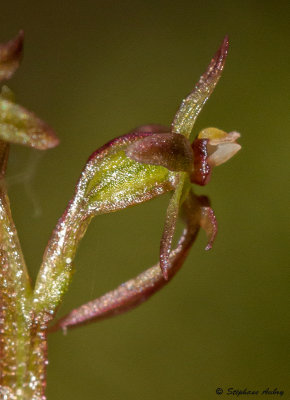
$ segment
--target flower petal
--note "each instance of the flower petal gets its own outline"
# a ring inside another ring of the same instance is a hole
[[[203,106],[213,91],[220,78],[222,71],[224,67],[228,49],[228,38],[227,35],[224,39],[222,44],[210,63],[205,73],[200,78],[194,89],[183,101],[177,113],[176,114],[172,124],[172,131],[184,135],[188,138],[189,137],[196,119]]]
[[[0,81],[10,79],[19,66],[21,60],[22,54],[23,44],[24,32],[20,31],[17,36],[6,43],[0,43]]]
[[[218,166],[224,163],[234,156],[241,148],[241,145],[240,145],[236,143],[224,143],[226,144],[221,144],[217,146],[217,150],[208,158],[208,161],[211,166]]]

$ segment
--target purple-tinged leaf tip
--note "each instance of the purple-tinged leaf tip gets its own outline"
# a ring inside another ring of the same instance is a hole
[[[10,79],[19,66],[21,59],[22,55],[24,32],[21,30],[16,37],[12,39],[6,43],[0,43],[0,81]]]
[[[220,78],[222,71],[224,67],[229,45],[228,36],[225,37],[220,47],[212,59],[205,73],[200,78],[194,89],[183,101],[173,120],[172,127],[172,131],[189,137],[196,119],[202,108],[205,103],[213,91]]]

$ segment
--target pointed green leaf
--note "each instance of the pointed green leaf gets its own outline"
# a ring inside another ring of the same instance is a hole
[[[54,132],[48,125],[37,117],[33,113],[9,100],[0,96],[0,139],[8,142],[20,144],[36,148],[42,150],[54,147],[58,145],[59,141]]]
[[[211,61],[205,73],[200,78],[194,89],[183,101],[176,115],[172,124],[172,131],[183,135],[189,138],[191,132],[196,119],[203,106],[213,91],[220,78],[226,59],[228,48],[228,37],[226,36],[221,46]]]

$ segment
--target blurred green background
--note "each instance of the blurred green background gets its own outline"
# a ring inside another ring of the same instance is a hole
[[[57,333],[49,338],[48,400],[69,399],[136,400],[203,400],[229,397],[215,395],[216,387],[257,390],[277,389],[286,391],[283,398],[290,398],[289,316],[289,263],[287,209],[289,202],[288,179],[290,131],[289,106],[290,18],[289,1],[86,1],[18,1],[1,3],[1,41],[6,41],[22,27],[26,32],[23,64],[9,85],[16,93],[18,102],[33,110],[55,128],[61,140],[59,148],[42,153],[16,146],[11,151],[8,180],[13,212],[31,274],[35,278],[50,233],[72,195],[74,185],[87,158],[94,150],[112,138],[125,133],[138,125],[151,122],[169,124],[181,100],[195,84],[226,33],[230,36],[231,46],[223,78],[196,123],[195,134],[207,125],[241,132],[242,151],[226,165],[216,169],[210,185],[195,190],[210,197],[219,222],[219,233],[213,251],[205,253],[205,234],[200,235],[184,267],[170,284],[141,307],[120,317],[71,331],[67,336]],[[59,316],[82,303],[100,295],[154,263],[158,260],[159,243],[169,196],[133,208],[94,219],[82,243],[76,260],[77,272]]]

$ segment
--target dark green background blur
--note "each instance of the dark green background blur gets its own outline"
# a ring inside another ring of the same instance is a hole
[[[169,124],[182,98],[188,93],[204,70],[226,33],[230,35],[231,46],[223,78],[196,123],[195,134],[207,125],[241,132],[242,151],[226,165],[216,169],[211,183],[196,192],[209,195],[219,222],[219,233],[213,251],[205,253],[205,234],[200,235],[183,269],[167,287],[138,309],[120,317],[71,331],[67,336],[57,333],[49,339],[48,399],[155,400],[207,400],[235,397],[215,394],[216,387],[257,390],[274,389],[285,390],[284,399],[290,399],[289,312],[289,272],[287,208],[289,201],[288,180],[290,129],[289,106],[290,24],[289,2],[283,1],[41,1],[2,1],[0,17],[1,41],[9,40],[22,27],[26,32],[23,64],[9,85],[16,93],[18,102],[33,110],[55,128],[61,140],[59,148],[42,153],[16,146],[11,151],[8,180],[13,212],[31,274],[35,278],[50,233],[72,195],[74,185],[87,158],[94,150],[112,138],[125,133],[138,125],[152,122]],[[169,196],[114,214],[95,218],[80,247],[76,261],[77,270],[70,290],[60,311],[60,315],[114,287],[157,261],[160,238]],[[241,396],[248,399],[258,396]]]

